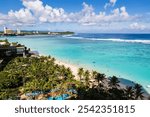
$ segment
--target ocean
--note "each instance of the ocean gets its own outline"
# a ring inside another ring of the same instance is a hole
[[[150,84],[150,34],[89,34],[91,33],[82,34],[78,34],[66,36],[41,36],[43,35],[35,36],[29,36],[7,37],[0,37],[2,39],[3,39],[7,38],[9,41],[14,42],[18,42],[22,44],[24,44],[32,50],[37,50],[40,54],[49,55],[53,56],[59,60],[73,64],[90,69],[96,70],[100,72],[104,73],[108,76],[116,75],[117,76],[121,78],[123,78],[142,84],[145,89],[150,93],[150,88],[146,87]]]

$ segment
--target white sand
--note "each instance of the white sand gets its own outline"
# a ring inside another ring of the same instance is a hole
[[[63,65],[67,68],[70,68],[72,72],[72,73],[75,77],[76,80],[79,80],[78,71],[79,67],[75,65],[64,62],[57,60],[54,62],[59,65]]]

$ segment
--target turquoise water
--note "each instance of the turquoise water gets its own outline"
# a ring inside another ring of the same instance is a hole
[[[39,36],[33,36],[11,37],[7,37],[9,41],[14,42],[18,42],[25,45],[33,50],[36,50],[45,55],[50,55],[56,57],[57,59],[72,63],[80,66],[84,66],[84,67],[106,73],[108,76],[113,75],[115,75],[119,77],[128,79],[136,82],[142,84],[147,91],[150,92],[150,90],[145,86],[150,85],[150,35],[142,35],[144,36],[138,35],[117,35],[119,36],[110,35],[104,34],[106,35],[91,35],[89,36],[84,34],[84,35],[80,34],[73,37],[74,36],[68,37],[61,37]]]
[[[48,100],[66,100],[70,97],[69,96],[68,94],[62,94],[61,96],[53,97],[48,97]]]

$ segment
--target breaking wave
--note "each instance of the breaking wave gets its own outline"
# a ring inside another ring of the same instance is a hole
[[[87,39],[86,40],[101,41],[107,41],[120,42],[134,43],[141,43],[146,44],[150,44],[150,40],[136,40],[122,39],[113,39],[115,38],[106,39],[92,38],[78,37],[68,36],[64,36],[67,38],[76,39],[83,40]]]

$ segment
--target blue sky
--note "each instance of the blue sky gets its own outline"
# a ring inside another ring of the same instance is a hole
[[[136,32],[144,32],[149,33],[150,31],[149,26],[150,28],[150,0],[0,0],[0,29],[2,30],[4,26],[6,26],[13,29],[18,28],[28,30],[41,30],[60,31],[64,31],[69,30],[77,32]]]
[[[92,4],[94,7],[96,11],[103,10],[104,7],[103,7],[106,2],[108,2],[108,0],[42,0],[44,4],[47,4],[54,7],[61,7],[65,9],[66,11],[70,12],[74,11],[78,11],[82,9],[82,3],[85,2],[89,4]],[[126,6],[131,13],[143,13],[150,12],[150,1],[148,0],[118,0],[115,7],[117,8],[118,7],[124,5],[122,6]],[[18,10],[23,7],[22,2],[21,0],[0,0],[0,12],[2,13],[6,13],[10,10],[12,9],[14,10]]]

